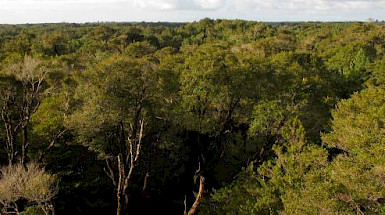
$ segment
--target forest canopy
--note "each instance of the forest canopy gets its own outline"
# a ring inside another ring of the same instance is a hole
[[[266,23],[238,20],[220,20],[205,19],[191,23],[115,23],[0,25],[0,167],[0,214],[134,214],[138,213],[201,214],[385,214],[385,25],[381,23]]]

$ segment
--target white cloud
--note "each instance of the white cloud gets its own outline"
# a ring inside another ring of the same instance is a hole
[[[136,6],[142,8],[146,8],[163,9],[161,10],[168,9],[176,9],[177,7],[177,1],[175,0],[132,0],[133,6]]]
[[[230,3],[231,4],[240,6],[239,5],[243,4],[248,7],[259,8],[263,8],[279,10],[296,10],[301,9],[312,10],[316,9],[329,10],[354,10],[371,8],[375,8],[379,6],[383,7],[385,3],[385,0],[231,0]]]
[[[226,6],[226,4],[225,0],[128,0],[131,1],[134,6],[137,6],[141,8],[157,9],[166,10],[209,10],[218,9],[222,7]]]
[[[143,21],[191,21],[200,19],[205,17],[216,18],[231,18],[250,19],[262,21],[283,21],[287,20],[291,21],[300,20],[322,20],[326,21],[335,20],[364,20],[369,17],[382,20],[385,20],[385,0],[0,0],[0,23],[50,22],[59,21],[83,22],[84,21]]]
[[[223,0],[194,0],[195,4],[197,4],[200,8],[205,9],[217,9],[222,7],[225,6],[226,2]]]

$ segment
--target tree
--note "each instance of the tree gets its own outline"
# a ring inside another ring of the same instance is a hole
[[[131,183],[133,173],[138,164],[144,137],[146,124],[150,124],[151,114],[148,110],[152,109],[152,103],[156,90],[157,76],[156,72],[157,68],[156,63],[147,58],[137,59],[134,60],[119,56],[115,56],[100,63],[86,73],[85,78],[79,86],[77,93],[82,105],[73,115],[69,126],[76,129],[77,134],[81,137],[81,143],[87,145],[93,150],[97,151],[106,162],[106,172],[113,184],[116,191],[117,201],[117,214],[124,214],[128,211],[129,195],[128,191]]]
[[[138,28],[134,27],[129,27],[129,28],[124,30],[122,33],[115,37],[110,39],[108,42],[114,44],[120,52],[121,53],[123,53],[125,49],[129,44],[134,43],[142,42],[144,38],[144,37],[142,34],[142,30]]]
[[[385,197],[385,188],[384,184],[385,180],[383,172],[385,171],[385,159],[383,152],[385,148],[383,135],[385,130],[385,90],[381,87],[375,87],[369,86],[369,88],[355,94],[349,99],[341,101],[333,113],[332,132],[323,136],[323,142],[330,147],[334,147],[344,151],[333,159],[331,178],[338,185],[338,189],[332,191],[339,204],[343,209],[349,213],[366,214],[384,213],[385,209],[385,205],[383,201]]]
[[[244,151],[234,149],[246,143],[246,127],[252,111],[253,102],[257,97],[259,90],[255,90],[255,83],[259,82],[258,77],[259,69],[250,69],[249,65],[237,59],[237,56],[232,53],[228,44],[224,43],[214,43],[212,44],[205,44],[195,49],[190,50],[186,49],[184,54],[188,56],[180,69],[180,89],[178,94],[180,101],[176,111],[175,123],[185,130],[197,134],[190,136],[192,145],[187,147],[191,147],[191,160],[194,160],[196,166],[201,165],[199,174],[203,174],[207,181],[213,185],[221,184],[223,179],[228,178],[234,169],[226,168],[225,165],[234,162],[234,166],[240,165],[248,158],[243,158],[239,160],[233,161],[231,156],[243,156]],[[214,175],[219,172],[211,171],[219,168],[223,168],[220,175]]]
[[[58,56],[66,54],[69,50],[68,39],[69,41],[69,36],[63,33],[59,32],[50,32],[52,33],[47,33],[43,34],[34,41],[34,45],[32,46],[32,50],[34,53],[47,55],[48,56]]]
[[[68,134],[68,129],[65,128],[65,124],[67,120],[70,109],[70,102],[71,92],[62,89],[58,92],[50,92],[50,94],[44,98],[40,105],[38,110],[32,115],[30,123],[31,125],[30,133],[31,135],[31,140],[34,144],[30,146],[30,150],[35,153],[28,156],[41,162],[50,150],[54,147],[59,140],[63,140],[66,134]]]
[[[11,164],[1,169],[0,186],[0,209],[4,215],[9,213],[12,208],[14,213],[19,214],[19,210],[17,200],[24,199],[29,202],[37,205],[39,209],[43,211],[45,215],[52,214],[54,213],[53,205],[51,204],[51,200],[55,197],[58,191],[57,188],[57,180],[56,176],[46,173],[44,169],[34,162],[29,162],[25,167],[20,163],[15,165]]]
[[[147,42],[137,42],[131,44],[126,47],[124,52],[128,55],[134,58],[136,58],[134,57],[140,58],[146,55],[152,54],[156,51],[156,47],[155,47],[151,45]]]
[[[309,186],[323,179],[325,175],[319,174],[328,166],[327,155],[327,151],[316,145],[306,143],[304,129],[299,120],[294,117],[283,129],[282,135],[285,141],[280,145],[276,145],[273,147],[276,157],[265,162],[255,171],[253,164],[239,174],[236,180],[229,186],[221,189],[212,194],[211,198],[204,208],[204,213],[217,214],[298,214],[302,213],[311,214],[319,214],[323,210],[317,206],[319,205],[311,203],[318,198],[310,199],[312,201],[304,201],[302,192]],[[301,209],[306,208],[307,212],[297,210],[303,204],[307,205]]]
[[[34,38],[35,40],[36,35],[28,31],[24,30],[19,34],[14,39],[10,40],[3,44],[4,48],[8,51],[6,52],[9,53],[13,52],[21,55],[22,56],[28,55],[31,54],[32,46]]]
[[[1,119],[4,126],[6,137],[6,146],[5,146],[8,159],[8,163],[10,164],[14,162],[14,157],[16,154],[16,135],[19,129],[18,122],[15,118],[17,119],[19,113],[16,107],[20,101],[21,94],[19,86],[22,84],[17,81],[14,77],[2,76],[0,80],[1,84],[0,91]]]
[[[249,84],[257,81],[257,71],[251,71],[246,67],[242,67],[242,65],[230,51],[226,44],[206,44],[193,51],[193,54],[187,58],[181,76],[181,87],[180,91],[181,97],[181,110],[183,113],[182,117],[186,128],[204,133],[221,134],[231,129],[231,123],[236,117],[243,118],[241,111],[249,110],[247,100],[255,98],[257,93]]]
[[[27,56],[20,62],[8,66],[4,72],[2,80],[6,83],[1,86],[2,99],[1,108],[2,120],[6,128],[7,140],[7,145],[8,161],[10,165],[13,161],[16,153],[15,149],[16,137],[17,133],[21,130],[22,136],[20,160],[23,164],[26,160],[27,152],[29,144],[28,135],[28,127],[32,114],[36,112],[45,94],[45,80],[49,70],[48,68],[44,66],[42,62]]]

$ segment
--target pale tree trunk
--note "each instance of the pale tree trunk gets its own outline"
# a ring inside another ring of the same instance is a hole
[[[12,124],[7,122],[5,123],[7,139],[6,142],[6,149],[8,157],[8,165],[12,165],[14,162],[16,152],[15,151],[15,146],[16,134],[15,129],[12,125]]]
[[[121,200],[122,198],[121,196],[118,192],[117,197],[117,215],[121,215],[122,213],[122,211],[123,205],[121,201],[123,200]]]
[[[14,150],[15,144],[14,146],[15,140],[15,135],[13,131],[12,126],[8,124],[6,124],[6,133],[7,137],[6,144],[6,149],[8,157],[8,165],[12,165],[14,161],[15,149]]]
[[[31,117],[38,109],[41,101],[44,94],[44,90],[42,86],[46,76],[48,70],[43,69],[38,72],[36,69],[40,62],[29,59],[29,60],[24,59],[24,62],[20,76],[21,81],[23,86],[23,97],[21,110],[19,122],[21,127],[22,132],[21,155],[20,162],[24,165],[27,161],[27,152],[29,144],[28,139],[28,125],[30,121]],[[32,74],[36,72],[39,74]]]
[[[117,194],[117,215],[122,215],[126,214],[126,209],[128,201],[128,197],[126,193],[125,193],[122,192]]]
[[[0,111],[2,120],[5,128],[6,134],[6,149],[8,160],[8,165],[10,165],[14,162],[15,150],[15,142],[16,136],[17,126],[14,125],[11,115],[12,115],[12,110],[11,112],[10,106],[12,106],[12,101],[10,104],[11,96],[7,95],[2,98],[2,102]]]
[[[21,164],[23,165],[27,162],[26,160],[26,156],[27,150],[26,152],[28,145],[28,138],[27,127],[26,125],[22,125],[22,147],[21,151],[22,149],[21,156]]]
[[[4,123],[7,135],[7,143],[6,148],[8,156],[8,163],[11,164],[15,161],[15,156],[17,153],[20,157],[20,161],[23,165],[27,161],[28,139],[28,124],[33,113],[35,113],[40,105],[41,100],[44,95],[43,82],[48,71],[44,68],[38,66],[41,62],[26,56],[23,61],[10,66],[8,69],[9,74],[14,78],[15,83],[22,83],[18,87],[23,90],[19,92],[16,88],[9,88],[3,91],[2,98],[0,98],[0,111],[2,119]],[[15,148],[15,140],[18,133],[21,128],[21,152]],[[17,112],[20,117],[14,119]],[[22,101],[18,101],[19,96],[22,96]]]
[[[111,159],[106,159],[107,168],[105,170],[106,173],[110,179],[111,179],[116,190],[117,200],[117,209],[116,211],[117,215],[121,215],[126,214],[128,203],[128,199],[127,190],[130,184],[131,178],[134,170],[138,162],[139,158],[142,141],[143,136],[144,122],[141,120],[140,125],[139,135],[134,134],[132,135],[138,136],[133,139],[128,137],[126,142],[127,146],[127,151],[118,155],[116,159],[117,163],[117,168],[115,169],[111,164]]]
[[[199,205],[202,199],[203,194],[204,190],[204,188],[205,178],[202,176],[200,176],[200,181],[199,190],[195,200],[192,206],[188,212],[187,211],[187,203],[185,198],[185,210],[184,215],[194,215],[197,211]]]

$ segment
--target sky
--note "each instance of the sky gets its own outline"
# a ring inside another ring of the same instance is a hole
[[[73,23],[96,22],[139,22],[143,21],[150,22],[186,22],[197,21],[204,18],[221,19],[240,19],[262,21],[364,21],[370,18],[377,20],[385,20],[385,0],[0,0],[0,24],[38,23],[48,23],[69,22]]]

